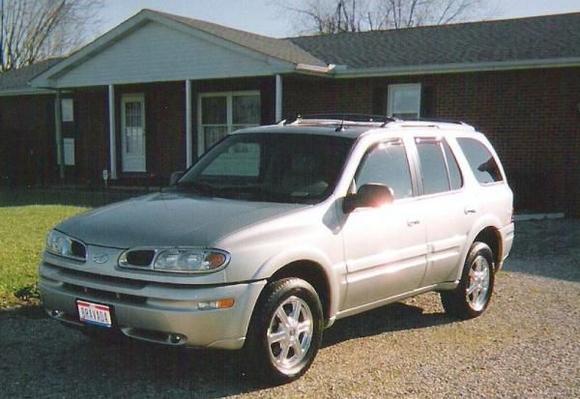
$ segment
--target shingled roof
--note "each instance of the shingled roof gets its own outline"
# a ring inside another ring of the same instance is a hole
[[[0,74],[0,92],[13,92],[16,94],[27,91],[38,92],[38,90],[30,87],[28,83],[31,79],[48,69],[62,60],[64,58],[53,58],[38,62],[34,64],[17,69],[8,71]]]
[[[467,23],[358,33],[343,33],[326,35],[295,37],[289,39],[308,52],[330,64],[345,65],[349,68],[379,68],[422,65],[475,63],[566,58],[580,57],[580,13],[573,13],[526,18]]]
[[[475,65],[492,64],[492,69],[503,63],[523,63],[523,67],[532,67],[530,61],[551,61],[551,65],[580,64],[580,13],[575,13],[490,21],[379,31],[296,37],[283,39],[277,39],[226,27],[208,22],[150,10],[144,10],[137,15],[156,15],[272,57],[298,65],[321,67],[332,64],[340,66],[333,71],[338,75],[348,76],[349,72],[363,76],[373,70],[387,71],[391,70],[401,74],[412,73],[414,69],[425,72],[436,71],[436,66],[442,66],[441,71],[453,70],[453,65]],[[64,58],[54,58],[20,69],[0,74],[0,93],[8,95],[43,91],[29,86],[29,81],[58,64]]]

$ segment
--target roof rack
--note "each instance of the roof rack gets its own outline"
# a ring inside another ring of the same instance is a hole
[[[387,125],[394,127],[415,127],[419,126],[424,127],[432,127],[441,128],[444,123],[448,129],[453,125],[457,125],[457,128],[466,128],[475,130],[472,126],[462,121],[458,120],[443,118],[426,118],[400,119],[383,115],[351,113],[322,113],[318,114],[310,114],[304,115],[298,114],[295,120],[290,122],[286,120],[281,120],[278,124],[283,126],[288,125],[301,125],[336,126],[336,132],[342,131],[345,126],[360,126],[387,127]]]
[[[398,121],[397,119],[382,115],[351,113],[322,113],[318,114],[310,114],[304,115],[298,114],[295,120],[290,124],[295,125],[308,125],[312,124],[321,125],[338,125],[335,130],[338,132],[344,129],[344,125],[370,125],[383,127],[390,122]],[[283,121],[285,126],[287,121]]]

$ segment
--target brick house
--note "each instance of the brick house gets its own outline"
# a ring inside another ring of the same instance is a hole
[[[172,171],[184,169],[225,133],[241,127],[269,123],[307,113],[340,112],[386,114],[407,118],[423,117],[460,119],[473,125],[488,135],[501,157],[516,195],[516,206],[519,210],[580,212],[580,17],[580,13],[398,30],[275,39],[183,17],[147,10],[142,11],[67,58],[47,61],[0,75],[0,176],[14,184],[52,184],[61,182],[99,186],[105,169],[114,185],[164,185]]]

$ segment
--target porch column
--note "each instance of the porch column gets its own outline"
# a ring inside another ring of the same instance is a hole
[[[55,136],[56,144],[57,162],[59,169],[59,177],[62,182],[65,176],[64,153],[62,131],[62,120],[61,101],[60,90],[57,90],[55,97]]]
[[[185,100],[186,135],[186,167],[189,168],[192,164],[193,160],[192,139],[192,115],[191,80],[185,80],[185,94],[186,102]]]
[[[278,122],[282,120],[282,115],[283,109],[282,111],[283,91],[283,85],[282,76],[278,74],[275,78],[276,82],[275,87],[275,122]]]
[[[116,143],[116,133],[115,110],[115,100],[114,85],[109,85],[108,89],[109,121],[110,156],[110,179],[117,179],[117,166]]]

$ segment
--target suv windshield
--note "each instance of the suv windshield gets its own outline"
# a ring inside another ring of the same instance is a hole
[[[197,195],[254,201],[293,203],[316,203],[328,197],[333,190],[354,140],[349,138],[306,134],[253,133],[230,135],[210,150],[177,182],[176,189],[194,191]]]

